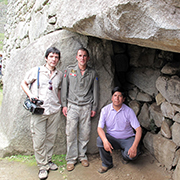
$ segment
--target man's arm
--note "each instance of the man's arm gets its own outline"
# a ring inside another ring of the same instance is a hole
[[[24,79],[21,83],[21,87],[30,99],[31,101],[32,98],[36,98],[31,92],[28,86],[28,84]]]
[[[61,90],[59,88],[58,93],[57,95],[60,103],[61,105]]]
[[[135,139],[131,147],[128,152],[128,154],[130,158],[134,158],[137,154],[137,148],[141,139],[142,133],[142,129],[140,126],[134,130],[136,131]]]
[[[99,84],[97,74],[95,74],[95,78],[93,84],[93,102],[92,106],[91,117],[94,117],[96,113],[98,107],[99,101]]]
[[[102,128],[98,127],[97,130],[98,134],[101,139],[103,143],[103,145],[105,150],[110,152],[111,153],[112,153],[112,149],[113,149],[112,145],[111,145],[106,137],[104,130]]]

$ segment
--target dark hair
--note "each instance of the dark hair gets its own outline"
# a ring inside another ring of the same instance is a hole
[[[82,47],[78,49],[77,54],[79,50],[86,51],[88,58],[89,56],[89,52],[86,48]]]
[[[121,92],[122,96],[125,98],[126,97],[126,93],[124,89],[121,87],[117,87],[119,86],[115,87],[114,88],[112,91],[112,95],[116,92]]]
[[[49,47],[46,51],[45,55],[46,59],[50,53],[53,53],[54,55],[54,53],[59,55],[59,60],[60,58],[60,51],[55,47]]]

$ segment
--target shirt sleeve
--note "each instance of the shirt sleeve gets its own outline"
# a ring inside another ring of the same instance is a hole
[[[62,84],[63,74],[60,70],[60,81],[58,89],[61,90]]]
[[[66,69],[64,72],[62,83],[61,94],[61,99],[62,107],[67,107],[67,103],[68,91],[68,74]]]
[[[106,114],[107,114],[104,107],[103,109],[102,107],[99,120],[98,124],[98,128],[99,127],[103,129],[105,126],[106,121],[105,123],[106,120],[106,116],[107,118]]]
[[[37,78],[37,67],[35,67],[31,69],[26,73],[24,80],[28,83],[26,84],[30,84],[34,82]]]
[[[133,110],[130,108],[129,111],[130,111],[129,114],[130,123],[133,129],[135,129],[139,127],[140,125],[140,124]]]

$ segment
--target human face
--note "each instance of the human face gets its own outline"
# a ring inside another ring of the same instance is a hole
[[[123,97],[121,92],[116,91],[112,96],[112,100],[111,98],[113,105],[113,107],[116,109],[120,109],[122,105],[125,100],[125,98]]]
[[[49,53],[48,57],[46,58],[47,66],[50,70],[53,70],[57,64],[59,60],[59,55],[55,53],[51,53],[53,52]]]
[[[88,63],[89,58],[86,51],[80,50],[77,52],[76,58],[78,62],[79,67],[86,67],[87,61]]]

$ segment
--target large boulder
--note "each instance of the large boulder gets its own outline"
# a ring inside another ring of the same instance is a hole
[[[81,34],[100,38],[120,42],[158,49],[175,52],[180,52],[180,15],[179,10],[180,4],[178,1],[150,0],[125,0],[127,1],[110,0],[83,1],[77,0],[71,1],[57,0],[51,0],[50,2],[46,0],[20,0],[14,1],[10,0],[8,7],[7,16],[8,20],[5,27],[6,34],[5,39],[5,45],[4,47],[6,59],[9,59],[9,53],[16,48],[23,48],[35,40],[45,35],[61,29],[70,30]],[[152,55],[147,56],[147,60],[141,62],[146,65],[152,62],[152,57],[155,55],[152,49]]]
[[[23,108],[23,102],[26,96],[22,89],[20,88],[20,84],[24,77],[26,71],[35,66],[42,65],[45,63],[44,55],[47,48],[51,46],[55,46],[60,49],[61,53],[61,62],[57,67],[62,71],[64,71],[67,65],[77,62],[75,57],[78,49],[82,46],[87,47],[90,52],[90,57],[89,65],[95,68],[98,74],[100,82],[100,102],[98,111],[97,116],[92,119],[92,129],[91,138],[88,146],[88,152],[93,153],[98,151],[96,144],[97,133],[96,131],[98,119],[98,115],[101,108],[109,102],[111,95],[110,93],[112,88],[113,76],[111,72],[111,61],[112,47],[110,41],[102,41],[98,39],[80,35],[69,31],[63,30],[61,31],[57,31],[45,36],[30,44],[25,48],[21,50],[14,51],[14,52],[7,64],[7,70],[4,76],[4,87],[3,91],[4,93],[1,111],[0,116],[0,140],[1,144],[0,149],[0,156],[4,156],[10,154],[15,154],[19,153],[23,154],[30,154],[33,152],[32,145],[31,135],[29,126],[31,114]],[[66,153],[65,119],[62,114],[60,120],[60,124],[58,132],[57,139],[55,146],[55,153],[62,154]],[[97,53],[102,51],[106,52],[107,54]]]

